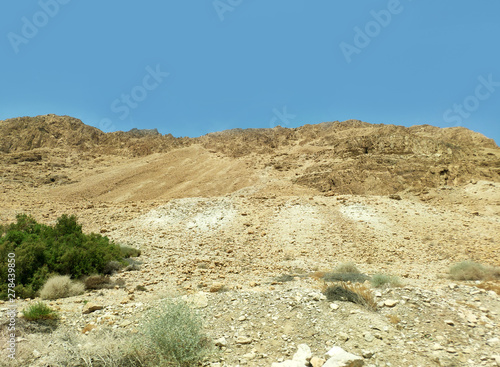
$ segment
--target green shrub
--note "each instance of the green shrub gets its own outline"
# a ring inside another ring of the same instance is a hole
[[[72,281],[69,276],[54,276],[49,278],[40,291],[40,297],[43,299],[47,299],[52,300],[62,298],[70,297],[82,294],[84,291],[84,285],[80,282]]]
[[[43,302],[38,302],[31,305],[26,308],[22,311],[24,318],[30,321],[49,320],[54,320],[58,318],[58,314]]]
[[[500,278],[500,269],[495,267],[487,266],[468,260],[454,265],[450,267],[449,273],[451,278],[455,280],[484,280],[491,279]]]
[[[186,303],[181,301],[167,300],[160,307],[149,312],[147,316],[147,320],[143,327],[144,341],[144,346],[153,352],[148,355],[156,355],[158,365],[172,365],[181,367],[196,366],[210,353],[210,345],[209,340],[203,332],[203,327],[200,317],[192,311]]]
[[[374,275],[373,275],[370,281],[373,287],[379,288],[385,286],[400,287],[402,284],[399,278],[398,277],[384,274],[376,274]]]
[[[106,237],[96,234],[84,234],[74,215],[70,216],[64,215],[59,218],[54,226],[49,226],[37,223],[32,217],[23,214],[17,216],[17,222],[0,228],[0,279],[7,279],[8,269],[8,253],[15,253],[15,286],[16,295],[24,298],[33,297],[46,281],[50,274],[70,275],[74,279],[82,276],[101,272],[110,261],[123,261],[121,248]],[[7,299],[7,282],[0,282],[0,299]]]

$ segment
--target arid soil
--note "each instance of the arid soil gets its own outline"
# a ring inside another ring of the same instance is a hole
[[[105,343],[98,338],[114,338],[139,331],[142,315],[164,297],[184,295],[203,316],[209,336],[219,344],[220,354],[212,361],[214,366],[269,366],[274,362],[291,359],[299,344],[307,344],[318,358],[335,345],[364,358],[365,366],[500,366],[500,296],[487,286],[500,288],[500,283],[460,282],[449,280],[448,267],[465,259],[500,267],[500,150],[492,140],[463,128],[440,129],[430,126],[373,125],[358,121],[327,123],[291,129],[232,130],[191,139],[160,135],[153,131],[105,134],[72,118],[49,115],[0,121],[0,224],[12,222],[18,213],[28,213],[41,222],[51,224],[63,213],[76,214],[85,231],[102,233],[119,243],[141,248],[140,270],[115,273],[113,280],[124,279],[125,287],[88,292],[83,295],[50,302],[63,315],[59,328],[47,333],[24,326],[19,339],[19,366],[52,366],[79,353],[96,353]],[[353,303],[326,301],[321,292],[323,282],[316,276],[346,262],[354,262],[364,274],[384,273],[399,276],[404,286],[373,291],[380,308],[375,312]],[[100,305],[104,309],[82,315],[86,300]],[[290,282],[277,281],[280,275],[292,275]],[[18,300],[19,310],[33,300]],[[6,305],[1,305],[2,318],[6,318]]]

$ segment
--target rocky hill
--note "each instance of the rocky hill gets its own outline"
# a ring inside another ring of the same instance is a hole
[[[52,225],[61,214],[76,214],[85,232],[102,233],[118,243],[140,248],[143,254],[133,260],[132,271],[121,270],[108,278],[113,287],[87,291],[81,295],[45,302],[62,315],[57,325],[36,324],[18,317],[17,360],[7,359],[8,304],[0,302],[0,366],[117,366],[129,339],[140,333],[146,311],[158,306],[164,298],[181,297],[201,314],[209,340],[218,351],[207,364],[213,367],[274,366],[320,367],[328,359],[326,366],[407,367],[500,366],[500,279],[450,280],[449,267],[468,259],[490,267],[500,267],[500,150],[492,140],[464,128],[442,129],[426,125],[409,127],[370,124],[353,120],[288,128],[230,130],[193,138],[177,138],[151,130],[105,133],[70,117],[49,115],[0,121],[0,224],[11,223],[19,213],[28,213],[40,222]],[[375,309],[341,299],[325,299],[326,275],[342,264],[352,267],[353,262],[364,277],[397,276],[402,285],[377,288],[370,282],[362,283],[377,305]],[[15,300],[19,311],[38,300]],[[340,355],[352,358],[351,364],[334,362]]]
[[[78,120],[67,116],[48,115],[11,119],[0,122],[0,159],[4,162],[14,164],[21,161],[42,163],[54,155],[65,156],[78,155],[80,160],[88,160],[90,156],[144,157],[156,153],[165,153],[189,147],[202,147],[202,152],[193,148],[194,155],[215,154],[224,156],[234,161],[247,158],[246,165],[258,171],[272,168],[280,178],[292,185],[304,186],[323,192],[346,194],[392,194],[406,190],[423,190],[444,185],[462,185],[472,180],[484,179],[494,181],[500,181],[500,150],[493,141],[480,134],[460,127],[441,129],[427,125],[407,127],[388,125],[374,125],[359,121],[331,122],[290,129],[279,127],[272,129],[237,129],[208,134],[198,138],[175,138],[171,135],[162,135],[154,130],[147,131],[135,129],[128,132],[105,133]],[[199,173],[210,169],[210,165],[204,165]]]

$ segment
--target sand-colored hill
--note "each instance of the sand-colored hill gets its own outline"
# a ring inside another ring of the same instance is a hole
[[[42,222],[52,224],[62,214],[76,214],[86,232],[100,232],[120,243],[141,248],[140,271],[121,271],[111,278],[126,285],[121,288],[87,292],[83,295],[50,302],[64,317],[57,331],[43,334],[32,325],[19,324],[24,333],[16,366],[61,366],[71,358],[106,353],[118,344],[103,341],[105,334],[118,341],[138,331],[144,311],[169,294],[194,298],[205,321],[210,339],[220,341],[219,355],[212,366],[268,366],[280,359],[290,359],[300,343],[307,344],[319,358],[335,344],[363,358],[364,366],[494,366],[500,338],[500,296],[473,282],[452,283],[447,274],[450,265],[468,259],[492,266],[500,266],[500,150],[492,140],[464,128],[442,129],[426,125],[409,127],[370,124],[353,120],[287,128],[234,130],[213,133],[197,138],[180,138],[158,134],[155,130],[105,133],[70,117],[50,115],[0,121],[0,224],[11,222],[17,213],[29,213]],[[355,262],[364,274],[392,274],[400,277],[405,287],[376,290],[377,313],[347,302],[327,303],[320,291],[322,283],[314,277],[342,262]],[[86,300],[103,306],[102,310],[83,315]],[[0,342],[6,337],[5,321],[1,321]],[[289,282],[276,281],[280,275],[288,275]],[[18,300],[20,309],[32,301]],[[2,320],[6,317],[5,308],[0,308]]]

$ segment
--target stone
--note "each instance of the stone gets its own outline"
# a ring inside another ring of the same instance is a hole
[[[199,292],[194,294],[187,296],[189,295],[182,296],[182,299],[189,303],[193,308],[197,309],[204,308],[208,306],[208,300],[207,296],[205,292]]]
[[[236,340],[236,344],[251,344],[253,340],[251,337],[241,335],[239,336],[238,336]]]
[[[384,306],[389,307],[391,308],[396,306],[398,304],[398,300],[388,299],[384,301]]]
[[[355,355],[344,350],[341,347],[335,346],[329,350],[326,354],[329,358],[323,366],[324,367],[360,367],[364,365],[364,361],[362,357]]]
[[[257,355],[253,352],[249,352],[251,353],[247,353],[242,356],[242,358],[246,359],[247,360],[251,360],[255,359]]]
[[[374,356],[375,352],[370,350],[362,350],[362,354],[363,358],[368,359],[372,358]]]
[[[209,291],[213,293],[220,292],[223,288],[224,290],[225,286],[224,283],[218,282],[214,282],[211,286],[209,290]]]
[[[225,337],[222,337],[214,341],[215,346],[220,347],[226,347],[227,345],[227,341]]]
[[[500,355],[495,355],[491,357],[493,358],[492,359],[496,362],[497,366],[500,366]]]
[[[340,306],[339,305],[335,303],[331,303],[330,306],[330,307],[332,310],[336,310],[339,309]]]
[[[82,312],[84,314],[88,314],[98,310],[100,310],[104,308],[104,306],[92,302],[88,302],[88,303],[84,305]]]
[[[347,333],[343,332],[339,332],[338,334],[337,332],[337,336],[340,341],[345,342],[349,340],[349,335]]]
[[[487,343],[488,345],[493,347],[493,346],[497,345],[500,341],[500,339],[497,337],[493,337],[495,338],[491,338],[486,341],[486,345]]]
[[[451,326],[454,326],[454,322],[455,321],[451,320],[447,319],[449,320],[444,320],[445,323]]]
[[[292,359],[295,361],[301,362],[305,365],[309,362],[312,357],[312,353],[310,347],[306,344],[300,344],[297,351],[294,355]]]
[[[375,337],[373,336],[374,335],[368,332],[367,331],[364,335],[364,339],[368,342],[372,342],[373,341]]]
[[[312,357],[310,361],[311,366],[314,367],[321,367],[325,364],[326,360],[322,358],[316,357]]]

